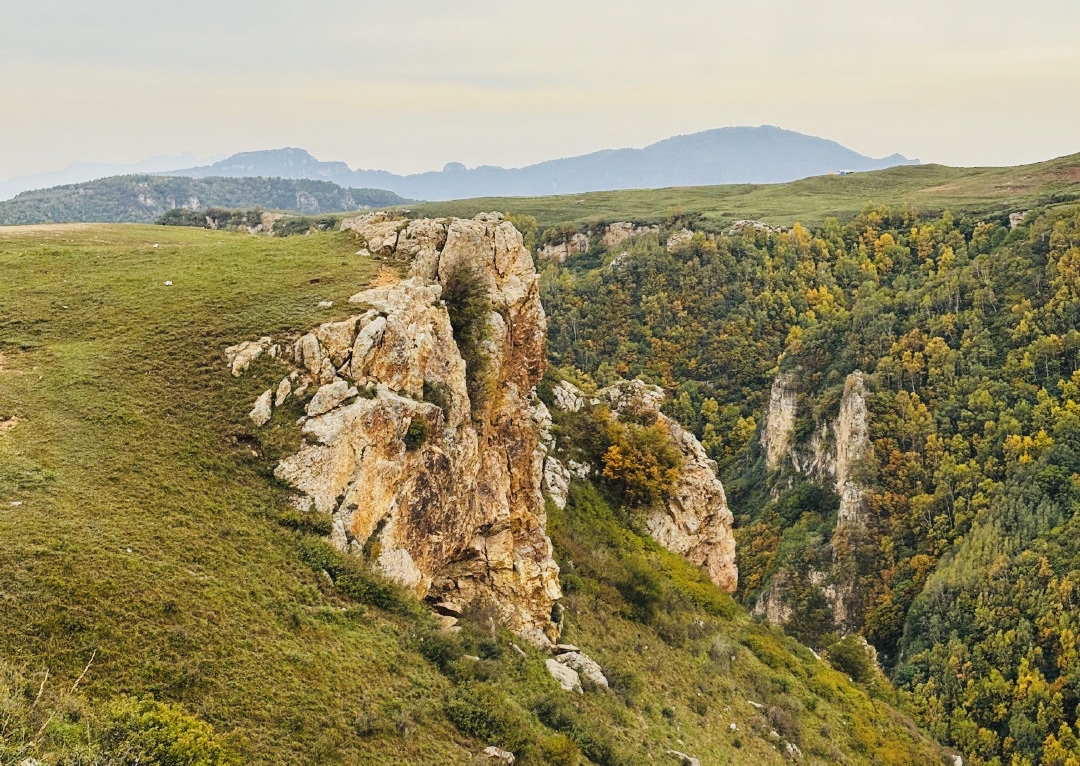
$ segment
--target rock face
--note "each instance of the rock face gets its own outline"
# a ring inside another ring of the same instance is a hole
[[[865,491],[856,478],[857,465],[870,448],[864,376],[859,370],[847,376],[837,415],[834,419],[819,423],[805,444],[793,444],[793,431],[798,412],[798,400],[793,376],[788,373],[778,375],[773,385],[765,424],[761,436],[767,467],[773,471],[787,465],[797,473],[815,482],[831,486],[840,499],[832,542],[834,559],[831,571],[800,573],[780,570],[759,598],[754,611],[774,623],[783,624],[794,614],[784,599],[791,584],[802,579],[820,591],[830,605],[836,627],[847,630],[857,629],[858,601],[854,582],[844,566],[836,566],[837,551],[851,548],[839,543],[866,526]]]
[[[797,396],[790,374],[779,374],[772,386],[766,420],[761,435],[761,441],[766,457],[766,467],[770,470],[776,470],[790,451],[790,443],[793,432],[797,408]]]
[[[292,353],[303,384],[321,385],[309,405],[303,432],[309,443],[279,465],[275,474],[309,496],[315,509],[333,515],[332,542],[342,549],[367,553],[385,574],[431,601],[465,605],[479,598],[492,602],[509,628],[541,645],[558,635],[550,613],[560,593],[542,502],[543,461],[539,427],[530,410],[529,395],[544,371],[546,320],[538,295],[538,277],[518,230],[495,213],[471,219],[396,220],[377,214],[344,221],[342,227],[358,232],[372,252],[412,261],[410,277],[395,284],[367,290],[349,299],[365,311],[345,321],[326,324],[297,341]],[[443,296],[445,285],[469,277],[491,309],[479,354],[459,347]],[[469,371],[465,358],[482,359]]]
[[[569,412],[579,412],[590,404],[606,403],[615,417],[631,416],[638,421],[659,422],[665,427],[673,443],[682,453],[683,460],[677,481],[663,505],[647,517],[646,526],[652,536],[666,548],[706,568],[712,581],[727,592],[734,592],[738,582],[734,537],[732,532],[733,516],[728,506],[724,489],[716,474],[716,464],[707,455],[700,442],[677,422],[659,411],[665,397],[663,389],[636,380],[621,382],[599,391],[591,402],[572,384],[562,381],[552,388],[556,408]],[[567,467],[557,466],[565,472],[585,479],[591,468],[570,462]]]
[[[868,422],[863,372],[855,371],[847,377],[837,416],[834,420],[820,423],[807,444],[793,444],[792,439],[798,407],[794,379],[789,372],[778,375],[772,387],[766,419],[760,441],[766,454],[766,465],[769,470],[777,470],[787,460],[797,472],[815,481],[831,484],[841,500],[837,525],[863,524],[863,489],[855,479],[855,466],[866,454],[869,447]]]
[[[864,524],[863,499],[864,491],[855,478],[855,465],[866,455],[869,445],[868,422],[863,373],[856,371],[847,377],[838,417],[832,426],[835,439],[835,457],[833,474],[835,478],[835,488],[840,497],[837,525]]]
[[[539,259],[553,261],[557,263],[563,263],[569,258],[587,251],[589,247],[589,238],[586,234],[574,233],[566,238],[563,242],[544,246],[538,253]]]
[[[626,241],[634,237],[651,232],[655,233],[659,231],[659,227],[654,225],[650,226],[636,225],[629,222],[615,222],[608,225],[602,236],[602,241],[605,247],[609,249],[618,247]]]

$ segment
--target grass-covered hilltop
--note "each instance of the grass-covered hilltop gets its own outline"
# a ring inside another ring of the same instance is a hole
[[[584,679],[582,692],[564,690],[549,672],[552,651],[512,632],[489,602],[434,606],[383,576],[392,520],[342,553],[341,497],[332,513],[298,503],[278,464],[313,447],[324,388],[350,386],[357,414],[383,403],[412,413],[400,454],[426,470],[442,459],[434,442],[458,408],[440,382],[426,377],[395,389],[359,381],[361,339],[367,354],[389,328],[391,287],[409,283],[401,225],[381,243],[352,229],[278,238],[202,228],[103,224],[0,228],[0,755],[0,763],[309,764],[497,763],[505,750],[520,764],[947,764],[1070,764],[1080,759],[1076,504],[1080,490],[1080,206],[1080,155],[1021,169],[960,170],[925,165],[780,185],[598,193],[559,198],[476,200],[414,207],[413,218],[505,210],[534,254],[547,326],[547,372],[535,366],[536,398],[551,410],[552,452],[573,469],[563,508],[550,497],[541,509],[562,594],[551,614],[562,644],[578,647],[602,668],[607,685]],[[732,594],[658,537],[650,514],[669,501],[686,461],[657,417],[638,412],[617,423],[602,402],[574,411],[557,400],[575,385],[587,400],[614,382],[639,378],[664,390],[663,413],[690,431],[717,465],[734,519],[739,588]],[[429,316],[449,318],[470,402],[498,399],[484,373],[508,358],[490,344],[493,325],[514,337],[513,323],[480,298],[475,275],[444,267]],[[251,404],[287,376],[292,352],[261,353],[241,376],[230,375],[225,348],[267,336],[282,347],[355,316],[346,364],[297,359],[320,382],[283,398],[256,427]],[[416,220],[416,263],[455,235]],[[488,431],[457,412],[481,442]],[[420,519],[435,501],[401,511]],[[359,307],[347,299],[372,286]],[[445,629],[451,605],[459,631]]]

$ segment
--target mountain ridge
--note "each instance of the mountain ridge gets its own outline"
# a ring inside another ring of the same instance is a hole
[[[444,200],[493,195],[523,196],[641,188],[742,183],[779,183],[843,170],[864,171],[917,163],[897,153],[880,159],[862,155],[833,141],[771,126],[741,127],[720,128],[668,138],[640,148],[605,149],[577,156],[549,160],[517,168],[482,165],[470,169],[458,162],[448,162],[442,170],[404,175],[373,169],[351,169],[344,161],[319,161],[305,150],[294,147],[239,153],[211,165],[172,171],[168,175],[190,177],[259,175],[331,181],[340,185],[383,188],[414,199]]]

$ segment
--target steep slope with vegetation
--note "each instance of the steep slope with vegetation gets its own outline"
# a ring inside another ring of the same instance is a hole
[[[408,201],[393,193],[377,189],[346,189],[325,181],[272,178],[216,178],[194,179],[147,175],[111,177],[83,183],[25,192],[0,203],[0,225],[81,222],[118,222],[151,223],[169,211],[182,208],[198,212],[210,207],[227,208],[245,208],[256,207],[311,215],[401,204]]]
[[[587,386],[638,375],[669,390],[668,412],[694,430],[720,465],[739,529],[740,598],[815,647],[827,647],[843,629],[858,629],[875,645],[885,666],[936,735],[957,745],[973,763],[1061,763],[1076,757],[1080,667],[1075,650],[1076,518],[1080,488],[1080,331],[1080,207],[1055,202],[1033,210],[921,214],[911,207],[866,206],[848,219],[781,231],[756,223],[717,231],[678,214],[618,244],[604,245],[605,227],[593,224],[576,241],[566,224],[536,231],[537,241],[575,242],[573,248],[554,249],[544,275],[544,300],[551,314],[549,356],[561,374]],[[853,493],[843,511],[836,472],[821,468],[840,437],[843,403],[856,394],[865,413],[866,447],[845,468]],[[761,440],[767,413],[786,410],[790,437],[769,467]]]
[[[53,763],[472,763],[487,746],[506,748],[523,763],[678,763],[677,750],[710,762],[788,764],[797,746],[803,763],[941,763],[941,753],[885,702],[893,696],[858,652],[835,651],[839,673],[775,629],[756,623],[700,571],[635,531],[639,504],[625,503],[616,484],[599,489],[575,480],[564,512],[549,505],[549,525],[564,574],[563,638],[577,643],[603,665],[611,687],[565,693],[545,670],[546,653],[522,647],[479,607],[462,615],[460,634],[444,634],[425,606],[369,571],[362,557],[345,557],[328,545],[326,519],[296,512],[272,469],[299,446],[304,401],[293,398],[259,431],[246,416],[253,398],[281,377],[276,361],[260,357],[239,380],[229,374],[221,351],[235,341],[268,332],[284,337],[348,314],[339,304],[386,264],[358,257],[352,233],[318,233],[306,238],[276,239],[200,229],[56,225],[0,232],[0,523],[3,608],[0,612],[0,761]],[[562,419],[562,434],[591,427]]]

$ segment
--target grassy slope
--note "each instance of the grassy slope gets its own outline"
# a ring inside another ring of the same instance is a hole
[[[276,240],[200,231],[131,226],[64,229],[49,233],[9,231],[0,235],[0,337],[7,367],[0,378],[0,412],[21,417],[20,424],[0,437],[0,567],[5,608],[0,611],[0,656],[73,680],[94,650],[98,656],[83,686],[92,694],[147,690],[184,702],[219,726],[237,729],[255,761],[299,762],[307,752],[354,751],[351,721],[361,707],[438,693],[439,681],[421,660],[399,647],[400,628],[380,617],[344,616],[320,590],[320,581],[296,558],[294,538],[268,515],[281,503],[282,491],[269,480],[270,464],[231,439],[247,431],[246,411],[273,369],[236,381],[223,372],[222,347],[237,340],[314,324],[328,314],[315,308],[320,299],[344,300],[373,268],[355,257],[347,238],[317,237]],[[447,759],[460,752],[446,735],[403,747],[401,763],[422,755]],[[397,671],[362,672],[373,666]]]
[[[959,213],[968,210],[1008,212],[1047,202],[1055,195],[1080,195],[1080,154],[1031,165],[1005,168],[951,168],[939,165],[905,166],[848,176],[820,176],[785,184],[696,187],[610,192],[531,198],[483,198],[411,206],[416,216],[471,215],[480,210],[497,210],[536,216],[542,228],[566,222],[585,224],[596,221],[617,221],[656,222],[675,212],[701,214],[706,222],[720,227],[738,219],[752,218],[789,226],[797,220],[807,224],[820,224],[827,216],[850,217],[869,201],[892,205],[909,203],[923,211],[949,209]]]
[[[356,257],[348,234],[273,239],[189,229],[92,225],[0,230],[0,420],[16,415],[21,422],[0,435],[0,658],[38,674],[48,667],[55,688],[67,687],[94,656],[82,688],[91,698],[142,692],[180,703],[213,723],[245,761],[260,763],[464,763],[491,738],[464,737],[446,718],[442,699],[470,681],[460,673],[441,673],[415,649],[425,620],[391,615],[350,602],[300,561],[301,536],[275,521],[287,494],[271,477],[275,456],[298,441],[297,431],[283,412],[253,443],[246,413],[256,395],[282,374],[276,363],[260,360],[243,379],[230,378],[220,352],[229,343],[263,334],[280,337],[347,314],[342,302],[365,282],[377,265]],[[741,763],[783,763],[784,757],[768,737],[769,720],[745,699],[781,697],[804,712],[801,741],[810,763],[843,762],[935,762],[935,750],[909,736],[907,724],[779,634],[753,625],[740,612],[685,614],[702,622],[698,636],[671,647],[651,628],[618,615],[626,605],[583,560],[582,588],[568,598],[568,634],[608,665],[628,667],[642,688],[636,694],[590,694],[566,704],[636,763],[669,747]],[[504,652],[491,671],[538,743],[555,735],[531,714],[537,698],[563,698],[542,671],[542,657]],[[572,511],[552,520],[563,559],[607,545],[590,518],[576,521]],[[653,549],[664,588],[682,587],[699,574]],[[708,665],[708,648],[719,635],[738,657],[733,670]],[[738,722],[744,734],[732,737],[727,722]],[[324,298],[336,301],[330,311],[315,307]]]

